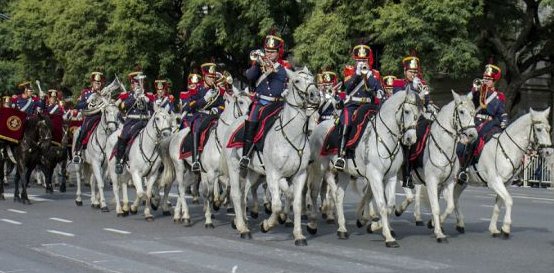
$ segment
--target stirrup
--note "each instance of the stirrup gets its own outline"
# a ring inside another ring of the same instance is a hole
[[[346,163],[345,159],[341,157],[339,157],[334,163],[334,168],[338,171],[343,171],[345,167]]]
[[[82,160],[81,156],[79,154],[75,154],[72,160],[73,163],[76,164],[81,164]]]
[[[460,185],[464,185],[468,183],[469,178],[466,172],[461,170],[457,177],[457,183]]]
[[[191,170],[194,172],[200,172],[201,170],[201,166],[199,161],[194,161],[196,162],[193,162],[191,166]]]
[[[250,162],[250,158],[246,156],[242,156],[239,162],[239,164],[241,169],[247,169]]]
[[[117,162],[115,166],[115,170],[116,174],[120,175],[121,174],[123,173],[123,163],[121,162]]]
[[[414,189],[415,187],[415,186],[411,177],[412,176],[408,176],[404,177],[402,185],[403,188],[407,188]]]

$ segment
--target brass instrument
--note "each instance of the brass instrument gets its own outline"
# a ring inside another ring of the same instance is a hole
[[[362,75],[367,75],[370,71],[370,70],[369,66],[365,63],[361,66],[360,71]]]
[[[478,90],[482,87],[483,83],[483,80],[478,78],[477,78],[473,80],[473,85],[474,89]]]
[[[274,72],[274,69],[273,62],[271,61],[267,58],[262,50],[256,49],[258,50],[252,50],[250,53],[250,61],[254,61],[260,65],[263,73],[267,73]]]

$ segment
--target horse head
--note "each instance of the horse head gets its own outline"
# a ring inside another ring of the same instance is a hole
[[[248,112],[248,109],[252,101],[250,94],[243,90],[241,90],[233,86],[232,88],[232,92],[226,92],[224,97],[225,99],[225,109],[229,108],[233,108],[233,114],[234,118],[238,118],[238,117],[242,116]]]
[[[288,83],[288,91],[284,92],[283,96],[285,100],[289,105],[303,109],[315,109],[316,112],[321,100],[319,89],[318,91],[317,87],[314,82],[314,78],[310,71],[305,67],[303,69],[297,72],[292,71],[287,69],[286,72],[289,80]]]
[[[548,156],[549,153],[552,153],[552,149],[550,149],[552,145],[550,134],[551,127],[548,120],[550,111],[550,107],[543,111],[536,111],[530,108],[531,124],[531,130],[530,134],[533,136],[530,139],[534,149],[540,149],[541,153],[545,153],[544,156]]]
[[[107,103],[102,109],[102,121],[105,125],[107,130],[111,133],[112,133],[118,129],[119,121],[119,110],[117,106],[115,104],[111,103]]]
[[[49,148],[51,144],[52,138],[52,125],[50,119],[46,116],[42,115],[38,115],[38,120],[36,124],[36,130],[38,139],[37,144],[41,151],[47,151]]]
[[[472,142],[477,139],[478,135],[475,125],[474,121],[474,117],[476,112],[474,105],[472,101],[472,92],[466,95],[458,95],[456,92],[452,91],[452,94],[454,98],[454,112],[453,127],[460,138],[460,143],[465,144]]]
[[[156,137],[159,138],[165,138],[170,136],[172,131],[173,120],[172,116],[167,110],[163,108],[159,108],[153,115],[151,119],[152,125],[154,128],[156,132]]]
[[[418,104],[417,95],[415,92],[409,91],[402,92],[405,93],[404,100],[395,115],[396,122],[399,125],[401,137],[401,141],[403,145],[409,146],[416,143],[417,140],[416,129],[417,122],[421,113],[421,109]]]

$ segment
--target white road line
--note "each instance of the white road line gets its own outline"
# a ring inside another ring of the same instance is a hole
[[[489,218],[480,218],[481,221],[485,221],[489,222],[492,220]]]
[[[47,232],[59,235],[70,237],[74,237],[75,235],[71,233],[61,232],[63,231],[51,230],[47,230]]]
[[[51,199],[49,199],[38,197],[38,195],[29,195],[29,199],[35,201],[39,202],[44,201],[54,201]],[[13,193],[6,193],[4,194],[6,198],[12,198],[12,200],[14,196]]]
[[[127,231],[121,230],[110,228],[103,228],[103,230],[104,230],[120,234],[131,234],[131,232]]]
[[[156,254],[164,254],[177,253],[181,253],[184,251],[180,250],[169,250],[167,251],[157,251],[149,252],[147,253],[152,255]]]
[[[3,219],[5,218],[1,219],[0,220],[4,222],[13,224],[17,225],[21,225],[22,223],[20,222],[8,219]]]
[[[482,207],[493,208],[494,206],[495,205],[491,205],[481,204],[480,207]]]
[[[15,209],[7,209],[8,211],[21,214],[25,214],[28,212],[24,211]]]
[[[521,196],[511,196],[514,198],[525,199],[534,200],[547,201],[554,202],[554,199],[550,198],[533,197]]]
[[[91,197],[91,194],[85,193],[81,193],[82,196]]]
[[[61,218],[51,217],[53,218],[49,218],[50,220],[66,223],[72,223],[73,221]]]
[[[554,201],[543,201],[531,200],[532,203],[537,204],[545,204],[550,205],[554,204]]]

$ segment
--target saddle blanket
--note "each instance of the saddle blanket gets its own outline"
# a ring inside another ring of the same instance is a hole
[[[421,116],[418,121],[416,126],[416,130],[417,142],[410,147],[410,151],[409,160],[414,169],[418,168],[423,166],[423,152],[426,146],[427,140],[430,134],[430,129],[432,121],[427,119]]]
[[[203,151],[204,147],[207,142],[211,130],[217,122],[218,117],[213,115],[208,115],[200,124],[200,133],[198,146],[198,150],[199,154]],[[193,147],[193,135],[192,131],[186,135],[183,139],[180,146],[180,154],[179,158],[182,159],[188,158],[192,155]]]

